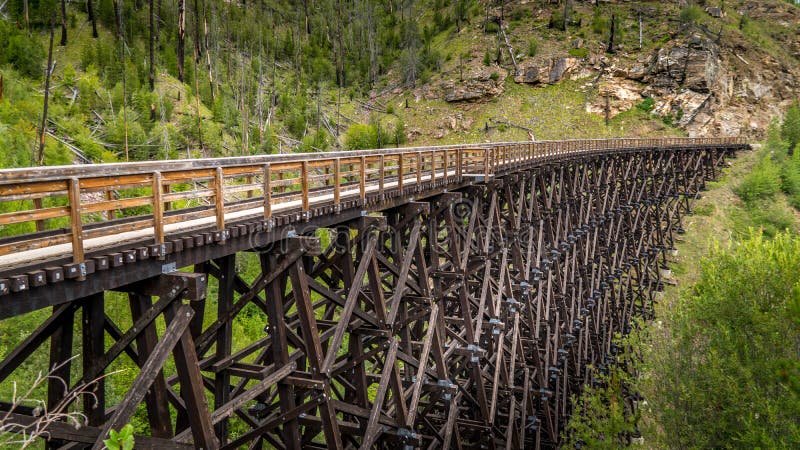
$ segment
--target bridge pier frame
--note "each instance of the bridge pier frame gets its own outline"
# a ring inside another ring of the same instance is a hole
[[[99,447],[108,430],[122,427],[144,403],[151,436],[137,436],[137,448],[337,448],[555,448],[573,409],[569,399],[605,371],[619,350],[613,336],[630,333],[633,318],[652,318],[655,295],[665,281],[660,273],[683,218],[708,179],[716,177],[731,149],[723,148],[650,149],[563,158],[499,173],[482,183],[397,202],[375,211],[347,215],[320,228],[310,221],[276,230],[247,225],[249,245],[239,245],[223,255],[224,238],[191,271],[162,274],[113,289],[127,294],[132,324],[124,331],[109,316],[109,302],[102,292],[52,307],[54,313],[0,362],[0,383],[49,339],[51,368],[69,385],[74,316],[81,309],[81,379],[70,386],[92,392],[81,397],[88,425],[77,432],[61,421],[53,425],[49,446]],[[122,400],[114,406],[106,396],[108,368],[125,353],[140,369]],[[246,320],[263,323],[265,333],[244,346],[235,343],[236,324]],[[0,404],[21,427],[39,420],[31,408]],[[48,406],[58,405],[65,393],[56,380],[48,387]],[[394,194],[387,188],[379,202]],[[243,260],[253,265],[240,271]]]

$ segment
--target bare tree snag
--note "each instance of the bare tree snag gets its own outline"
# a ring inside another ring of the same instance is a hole
[[[155,15],[154,6],[154,0],[149,0],[149,87],[151,92],[153,92],[155,87],[155,58],[154,43],[155,39],[154,30]]]
[[[25,20],[26,32],[27,30],[28,35],[30,35],[30,29],[29,8],[29,0],[24,0],[23,3],[23,12]]]
[[[61,37],[60,46],[67,46],[67,29],[66,6],[66,0],[61,0],[61,32],[62,30]]]
[[[178,0],[178,35],[177,50],[178,80],[182,82],[184,81],[184,59],[185,37],[185,16],[186,0]]]
[[[97,29],[96,18],[94,12],[92,0],[87,0],[87,7],[88,17],[91,23],[92,27],[92,37],[97,39],[98,35]]]
[[[616,23],[616,15],[612,14],[610,29],[610,35],[607,50],[608,53],[614,53],[614,43]]]
[[[640,13],[638,17],[639,33],[639,49],[643,49],[643,23],[642,14]]]
[[[127,97],[126,74],[125,49],[125,42],[123,30],[124,25],[123,24],[122,10],[118,1],[114,0],[114,6],[115,16],[117,23],[117,32],[120,43],[120,60],[122,71],[123,104],[124,143],[124,147],[125,161],[129,161],[128,129],[127,116]]]
[[[43,165],[44,161],[44,154],[45,140],[47,117],[49,97],[49,93],[53,62],[52,60],[53,54],[54,30],[54,18],[51,17],[50,35],[48,56],[48,60],[45,73],[46,79],[45,78],[44,100],[42,120],[39,136],[39,145],[38,154],[35,160],[39,165]]]
[[[204,41],[205,51],[207,62],[208,76],[209,80],[210,94],[210,98],[213,105],[214,100],[214,84],[213,71],[210,52],[207,17],[206,10],[206,4],[205,0],[203,0],[202,6],[203,10],[203,19]]]

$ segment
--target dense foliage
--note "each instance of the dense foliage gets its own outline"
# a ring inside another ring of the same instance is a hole
[[[689,295],[682,298],[672,317],[673,338],[654,366],[657,376],[651,401],[657,410],[665,441],[673,448],[741,447],[746,448],[797,448],[800,444],[800,362],[798,352],[800,339],[800,238],[781,233],[771,241],[758,234],[730,248],[714,248],[710,257],[702,262],[700,280]]]
[[[781,123],[773,123],[761,148],[752,157],[754,164],[741,178],[732,178],[733,190],[742,204],[724,205],[726,218],[716,219],[734,239],[725,244],[716,242],[707,257],[690,262],[690,269],[699,271],[698,281],[666,308],[656,322],[634,327],[633,333],[618,340],[621,353],[613,356],[613,364],[600,369],[581,397],[575,399],[573,416],[564,434],[568,447],[613,448],[631,445],[642,427],[646,445],[668,448],[795,448],[800,446],[800,240],[792,208],[800,210],[800,152],[789,153],[791,135],[800,129],[791,110]],[[718,215],[712,203],[710,211],[695,209],[695,214]],[[646,420],[642,420],[641,407],[647,408]],[[699,253],[707,253],[705,246]]]

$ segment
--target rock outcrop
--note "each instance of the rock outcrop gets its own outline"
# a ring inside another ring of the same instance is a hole
[[[444,100],[448,102],[470,102],[479,101],[495,97],[503,93],[505,80],[508,75],[506,70],[495,65],[490,67],[482,66],[473,69],[467,74],[465,74],[463,82],[451,80],[442,83],[441,90],[442,88]]]
[[[573,57],[557,57],[555,58],[534,58],[530,60],[522,62],[519,66],[514,77],[514,81],[518,83],[533,84],[555,84],[570,76],[579,72],[581,68],[581,60]]]

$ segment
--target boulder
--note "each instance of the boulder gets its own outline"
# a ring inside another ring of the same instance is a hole
[[[509,72],[495,65],[489,67],[481,66],[470,71],[465,77],[464,82],[451,80],[443,83],[441,87],[444,94],[444,99],[448,102],[471,102],[478,101],[498,96],[504,92],[504,82]]]
[[[581,67],[581,60],[573,57],[559,57],[555,58],[535,58],[529,61],[525,61],[519,65],[514,77],[515,82],[529,84],[556,84],[568,76],[577,73]]]

